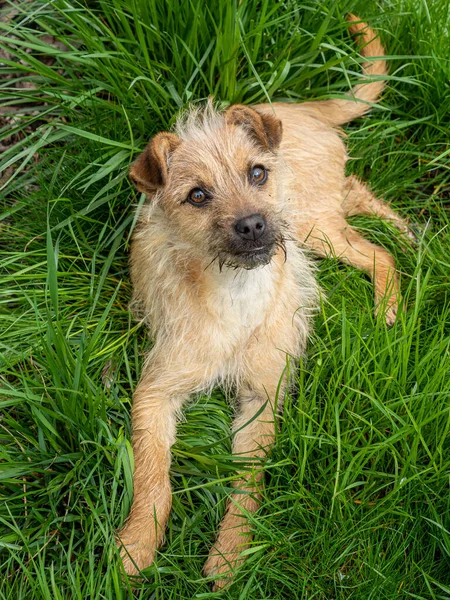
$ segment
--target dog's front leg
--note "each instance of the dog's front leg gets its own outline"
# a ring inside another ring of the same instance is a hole
[[[233,443],[233,454],[243,460],[248,459],[250,469],[242,472],[242,477],[233,483],[238,492],[232,494],[226,509],[225,515],[221,523],[218,536],[204,567],[204,573],[208,576],[219,576],[214,583],[214,590],[222,589],[231,579],[234,571],[243,561],[241,554],[248,546],[251,539],[251,534],[247,514],[255,512],[259,505],[259,490],[263,476],[261,462],[273,443],[275,431],[275,409],[274,404],[280,379],[286,366],[285,357],[280,351],[275,357],[273,353],[268,352],[263,359],[262,352],[257,364],[259,367],[248,382],[241,389],[239,393],[240,409],[232,427],[235,432]],[[261,369],[272,361],[272,367],[261,373]],[[279,398],[281,402],[284,386],[281,384]]]
[[[243,474],[241,479],[237,480],[233,485],[240,491],[231,495],[224,518],[221,523],[217,540],[211,550],[204,568],[205,575],[223,576],[215,581],[214,590],[220,589],[229,582],[235,568],[244,560],[240,556],[241,552],[248,547],[251,537],[247,514],[255,512],[259,504],[258,490],[262,477],[261,465],[257,464],[259,459],[263,458],[274,440],[274,416],[273,405],[264,394],[254,394],[249,390],[241,400],[240,412],[232,426],[236,432],[233,444],[233,453],[243,460],[247,457],[256,461],[249,471]],[[254,418],[259,411],[259,416]]]
[[[176,431],[176,414],[191,389],[191,382],[178,373],[178,378],[171,371],[149,366],[145,371],[138,385],[133,398],[132,418],[133,432],[133,447],[135,467],[133,480],[134,496],[131,511],[125,526],[118,533],[118,541],[125,570],[130,575],[136,574],[142,569],[152,564],[156,548],[161,543],[172,503],[169,473],[171,458],[170,449],[175,441]]]

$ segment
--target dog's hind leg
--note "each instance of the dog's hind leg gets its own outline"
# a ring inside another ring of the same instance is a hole
[[[341,217],[315,227],[308,235],[299,237],[305,240],[305,245],[309,247],[317,254],[322,257],[335,257],[344,262],[368,273],[374,284],[374,289],[376,313],[384,316],[388,325],[392,325],[395,321],[400,298],[399,281],[398,275],[393,257],[385,249],[370,242],[365,239]]]
[[[410,239],[415,240],[415,235],[411,230],[407,221],[394,212],[390,206],[385,202],[377,198],[366,185],[361,182],[358,178],[354,176],[346,177],[342,207],[346,217],[358,215],[375,215],[389,222]]]

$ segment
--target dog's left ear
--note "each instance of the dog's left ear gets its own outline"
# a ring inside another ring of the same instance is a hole
[[[259,112],[252,108],[242,105],[235,105],[228,108],[225,114],[227,123],[234,125],[241,126],[259,143],[267,149],[274,151],[279,147],[282,136],[282,123],[275,115]]]

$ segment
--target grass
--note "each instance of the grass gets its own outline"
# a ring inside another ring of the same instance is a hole
[[[127,181],[127,168],[152,134],[171,125],[178,109],[212,95],[224,103],[325,98],[344,92],[357,78],[360,60],[346,28],[345,15],[349,10],[367,19],[379,32],[389,53],[390,82],[380,107],[346,129],[351,158],[348,171],[362,176],[418,228],[418,246],[405,245],[388,225],[371,218],[354,219],[361,231],[393,252],[402,274],[405,309],[391,330],[373,320],[372,285],[363,274],[332,259],[320,262],[319,277],[325,295],[313,338],[286,404],[274,450],[268,459],[263,507],[252,519],[255,535],[248,559],[224,599],[445,599],[450,597],[450,450],[449,160],[450,66],[447,48],[450,6],[447,2],[388,0],[379,5],[355,0],[286,2],[255,1],[104,0],[93,3],[31,0],[10,6],[16,13],[0,22],[0,47],[7,53],[0,86],[3,125],[0,142],[7,146],[1,156],[1,251],[0,518],[1,600],[168,598],[214,598],[201,570],[237,466],[230,455],[229,423],[233,412],[220,390],[191,404],[179,429],[172,471],[175,500],[165,544],[143,583],[134,590],[122,578],[113,541],[114,533],[128,513],[132,495],[132,461],[129,414],[131,399],[148,341],[127,310],[131,291],[126,262],[136,205],[143,201]]]

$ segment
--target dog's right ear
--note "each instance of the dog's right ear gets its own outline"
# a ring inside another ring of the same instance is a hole
[[[139,191],[147,195],[151,195],[159,188],[165,185],[167,179],[169,158],[171,154],[181,142],[180,138],[172,133],[166,132],[162,132],[155,135],[147,145],[142,153],[130,168],[129,175],[132,182]]]

